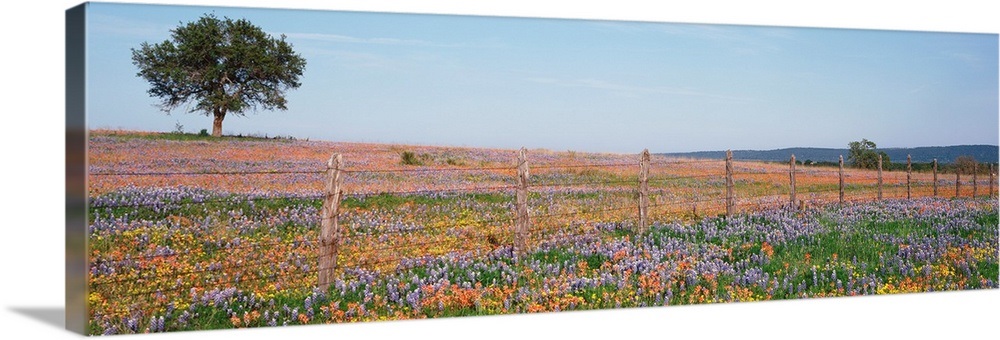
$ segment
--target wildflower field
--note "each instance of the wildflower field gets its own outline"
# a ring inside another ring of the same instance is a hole
[[[734,161],[735,215],[725,217],[725,161],[652,158],[649,183],[651,224],[647,230],[637,230],[636,190],[639,156],[529,150],[531,188],[528,197],[530,221],[524,253],[514,251],[515,150],[433,147],[249,138],[182,138],[165,134],[91,130],[89,149],[88,301],[90,334],[117,334],[615,308],[998,288],[998,217],[995,185],[981,176],[975,184],[940,175],[936,197],[931,173],[913,173],[908,200],[905,172],[883,172],[883,199],[877,200],[875,171],[845,170],[845,203],[838,204],[838,168],[798,167],[796,182],[803,209],[790,208],[788,164]],[[333,285],[318,288],[319,226],[327,158],[342,153],[346,166],[339,220],[343,230]],[[418,165],[401,162],[404,151],[417,156]]]

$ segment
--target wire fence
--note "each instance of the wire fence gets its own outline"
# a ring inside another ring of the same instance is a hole
[[[727,160],[648,161],[651,176],[639,175],[640,162],[618,162],[532,165],[529,169],[541,174],[535,179],[516,184],[519,167],[432,167],[381,169],[334,169],[347,176],[364,176],[374,174],[401,174],[502,172],[509,185],[478,185],[474,183],[431,185],[425,189],[375,190],[300,195],[229,195],[134,202],[96,199],[89,208],[93,215],[113,216],[146,209],[149,214],[169,215],[196,206],[269,202],[318,205],[334,196],[361,202],[374,198],[420,196],[451,197],[458,195],[500,194],[499,208],[483,212],[476,218],[448,219],[396,228],[353,228],[350,212],[344,212],[344,225],[336,233],[336,242],[341,245],[335,265],[340,276],[402,268],[413,261],[424,261],[446,255],[483,257],[498,253],[517,258],[517,247],[537,247],[575,237],[590,237],[597,240],[608,223],[628,229],[641,219],[636,199],[642,183],[648,183],[654,222],[686,217],[725,215],[731,207],[740,212],[779,208],[794,209],[804,206],[891,198],[995,196],[994,174],[990,173],[988,185],[982,175],[974,183],[969,176],[951,179],[943,174],[934,181],[925,173],[915,175],[854,170],[844,171],[815,168],[781,170],[775,167],[753,168],[742,162],[726,175]],[[200,290],[235,287],[269,290],[316,288],[314,279],[321,270],[319,258],[331,254],[316,233],[321,215],[300,227],[307,231],[300,237],[279,236],[275,240],[250,243],[243,241],[193,243],[201,247],[180,250],[156,248],[134,249],[139,255],[101,254],[90,259],[90,289],[94,292],[138,300],[167,301],[167,296],[194,295]],[[109,177],[204,176],[275,176],[289,174],[330,174],[332,169],[299,169],[267,171],[99,172],[90,174],[97,180]],[[512,209],[520,190],[526,196],[528,225],[518,226],[519,215]],[[228,255],[247,253],[262,255],[255,258],[233,258]],[[580,169],[608,170],[579,173]],[[801,187],[793,188],[797,176]],[[801,201],[796,208],[795,194]]]

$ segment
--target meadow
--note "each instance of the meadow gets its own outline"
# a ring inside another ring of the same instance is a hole
[[[637,230],[638,155],[528,150],[531,172],[526,252],[514,252],[515,150],[439,147],[247,138],[178,138],[163,134],[116,131],[91,131],[89,150],[89,333],[116,334],[617,308],[998,288],[998,206],[984,177],[973,187],[966,177],[956,193],[954,175],[939,175],[939,194],[934,197],[931,173],[912,173],[911,199],[906,199],[906,172],[883,172],[883,200],[876,200],[874,171],[846,169],[845,204],[838,204],[837,168],[797,166],[797,194],[805,209],[789,207],[788,165],[734,160],[735,215],[725,217],[725,161],[652,157],[650,175],[650,228]],[[346,168],[339,218],[343,231],[334,284],[317,288],[320,211],[327,158],[342,153]],[[417,158],[406,162],[404,152]]]

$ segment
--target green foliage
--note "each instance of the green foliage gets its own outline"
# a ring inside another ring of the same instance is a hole
[[[279,39],[272,38],[261,29],[244,19],[234,20],[228,18],[220,19],[208,13],[196,21],[184,24],[172,30],[170,39],[157,44],[142,43],[138,49],[132,49],[132,61],[140,71],[136,74],[150,83],[149,96],[161,98],[160,106],[165,111],[169,111],[185,103],[194,102],[189,112],[197,112],[216,117],[212,135],[221,137],[221,122],[227,114],[244,115],[249,110],[287,110],[284,90],[297,88],[306,63],[304,59],[293,51],[291,45],[284,41],[284,35]]]
[[[226,142],[243,141],[258,141],[281,142],[287,143],[296,139],[291,136],[262,136],[253,134],[247,135],[231,135],[220,137],[214,137],[209,134],[206,129],[202,129],[203,132],[197,134],[193,133],[178,133],[174,132],[164,133],[134,134],[115,134],[114,138],[126,140],[131,139],[161,140],[182,141],[193,141],[216,142],[222,143]]]
[[[431,161],[431,157],[426,154],[422,154],[418,155],[411,151],[404,151],[400,153],[401,161],[401,165],[408,165],[421,166],[426,164]]]
[[[401,158],[401,164],[406,165],[422,165],[422,163],[416,156],[413,152],[409,151],[405,151],[400,154]]]
[[[878,159],[881,154],[882,160],[883,168],[888,168],[891,162],[889,157],[884,151],[878,151],[875,143],[866,139],[862,139],[862,141],[854,141],[849,143],[849,152],[848,161],[855,167],[865,169],[874,169],[878,167]]]

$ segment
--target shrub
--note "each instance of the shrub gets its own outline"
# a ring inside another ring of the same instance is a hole
[[[422,162],[421,157],[417,157],[415,153],[411,151],[403,151],[401,154],[401,163],[404,165],[423,165],[423,160]]]
[[[198,136],[202,137],[206,137],[209,136],[208,130],[206,129],[201,129],[198,135]]]

